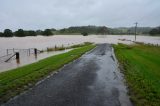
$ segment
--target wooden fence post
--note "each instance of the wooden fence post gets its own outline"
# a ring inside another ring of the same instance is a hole
[[[8,48],[7,50],[7,56],[8,54]]]
[[[34,48],[34,54],[37,55],[37,50],[38,49]]]
[[[20,59],[19,52],[16,52],[15,55],[16,55],[16,59],[19,60]]]

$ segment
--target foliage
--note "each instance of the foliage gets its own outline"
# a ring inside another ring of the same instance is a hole
[[[53,35],[53,31],[54,32],[57,30],[53,28],[51,29],[46,29],[45,31],[39,30],[36,31],[32,30],[27,30],[19,29],[13,33],[10,29],[6,29],[5,28],[4,33],[1,33],[0,31],[0,37],[11,37],[15,36],[18,37],[33,36],[42,35],[46,36]]]
[[[116,34],[121,35],[126,35],[130,34],[128,35],[132,34],[132,36],[135,32],[135,27],[125,27],[113,28],[109,28],[105,26],[94,26],[88,25],[90,26],[77,26],[61,29],[56,31],[57,34],[83,34],[81,33],[85,32],[89,34],[105,35],[107,34],[118,35]],[[151,29],[150,27],[138,27],[137,29],[137,33],[140,34],[149,34],[149,33]]]
[[[13,35],[12,31],[9,29],[5,29],[3,35],[5,37],[12,37]]]
[[[128,35],[132,34],[132,36],[135,32],[135,27],[123,27],[115,28],[111,28],[104,26],[97,26],[89,25],[87,26],[75,26],[67,28],[65,28],[57,30],[53,28],[50,29],[40,30],[35,31],[31,30],[28,31],[26,30],[21,29],[21,30],[15,31],[14,35],[13,36],[21,37],[24,36],[33,36],[40,35],[47,36],[56,34],[69,35],[82,35],[80,34],[85,35],[89,34],[104,35],[108,34],[115,35]],[[149,31],[153,36],[155,32],[155,30],[154,28],[152,32],[151,29],[153,28],[147,27],[138,27],[137,29],[137,33],[140,34],[149,34]],[[0,33],[0,37],[4,36],[2,35],[4,34]],[[156,28],[156,32],[157,30],[159,28]],[[24,31],[22,33],[22,30]],[[19,34],[20,33],[22,34]]]
[[[159,70],[160,62],[160,48],[159,46],[147,45],[142,44],[130,45],[130,46],[122,44],[118,44],[120,45],[114,45],[116,55],[120,64],[121,69],[124,74],[128,84],[130,92],[129,93],[131,96],[132,101],[138,106],[160,106],[160,68]]]
[[[15,32],[15,36],[20,37],[24,37],[25,35],[25,34],[23,29],[17,29],[19,30]]]
[[[0,37],[3,37],[3,33],[1,31],[0,33]]]
[[[84,36],[88,36],[88,34],[89,33],[85,32],[80,33]]]
[[[43,31],[41,30],[36,30],[36,35],[43,35]]]
[[[92,34],[105,34],[103,33],[108,34],[109,33],[108,30],[108,28],[104,26],[99,26],[101,27],[97,26],[92,26],[88,25],[90,26],[78,26],[66,28],[59,30],[59,33],[62,34],[72,34],[73,33],[78,34],[82,34],[83,36],[83,33]],[[106,30],[101,30],[101,29],[105,29]],[[102,31],[99,31],[100,30]]]
[[[60,47],[56,47],[58,46],[52,47],[49,48],[48,46],[47,51],[56,51],[65,50],[66,49],[63,45]]]
[[[160,27],[156,27],[158,28],[154,28],[150,31],[150,35],[156,35],[160,34]]]
[[[47,51],[58,51],[68,49],[76,48],[86,46],[88,46],[94,43],[86,42],[85,42],[81,44],[71,45],[73,46],[64,47],[63,45],[60,47],[61,46],[57,47],[58,46],[53,47],[49,47],[48,46]]]
[[[37,35],[35,31],[31,30],[27,31],[24,32],[25,36],[36,36]]]
[[[69,48],[74,48],[86,46],[93,44],[94,43],[89,42],[85,42],[82,44],[78,44],[70,46]]]
[[[97,34],[101,34],[104,35],[108,33],[109,32],[107,27],[103,26],[101,27],[99,27],[97,31]]]
[[[49,29],[45,29],[45,32],[44,30],[43,35],[47,36],[52,35],[53,35],[52,31]]]

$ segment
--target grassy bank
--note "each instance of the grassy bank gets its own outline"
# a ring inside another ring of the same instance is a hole
[[[76,59],[86,52],[90,50],[96,46],[91,44],[89,45],[80,47],[76,49],[69,51],[69,52],[57,55],[44,59],[32,64],[28,65],[15,69],[11,70],[1,73],[0,74],[0,104],[4,102],[10,98],[16,95],[32,86],[38,81],[46,76],[50,73],[58,69],[63,66],[63,65],[68,63]]]
[[[94,43],[89,42],[85,42],[83,43],[70,46],[64,47],[64,45],[63,45],[60,47],[54,46],[56,47],[49,47],[47,48],[47,52],[52,51],[59,51],[67,49],[71,49],[79,47],[87,46],[92,44]]]
[[[152,46],[140,44],[127,46],[127,45],[120,44],[118,45],[114,45],[116,55],[120,64],[121,69],[125,76],[127,83],[129,87],[129,92],[131,96],[131,100],[138,106],[160,106],[160,47],[156,46]]]

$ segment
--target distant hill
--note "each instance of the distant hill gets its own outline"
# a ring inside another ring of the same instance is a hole
[[[113,33],[118,34],[118,33],[123,34],[135,34],[135,27],[121,27],[117,28],[113,28]],[[149,34],[149,32],[153,29],[150,27],[138,27],[137,29],[137,33],[140,34]]]
[[[90,26],[75,26],[67,28],[64,28],[56,31],[55,34],[80,34],[86,32],[84,33],[93,34],[98,34],[96,35],[101,34],[114,34],[112,35],[121,34],[119,35],[124,34],[134,34],[135,32],[135,28],[133,27],[123,27],[115,28],[111,28],[104,26],[94,26],[88,25]],[[153,29],[150,27],[138,27],[137,29],[137,33],[140,34],[149,34],[149,32]]]
[[[61,29],[56,32],[58,34],[80,34],[84,33],[93,34],[108,34],[109,32],[109,28],[108,28],[105,26],[75,26],[73,27],[72,27]]]

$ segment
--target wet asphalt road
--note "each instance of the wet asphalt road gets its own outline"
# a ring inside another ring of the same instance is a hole
[[[132,105],[127,95],[127,91],[125,86],[123,82],[123,78],[121,73],[119,72],[116,60],[111,45],[107,44],[99,44],[96,48],[91,51],[87,53],[77,60],[61,68],[59,73],[53,75],[46,79],[42,82],[26,92],[4,104],[6,106],[132,106]]]

